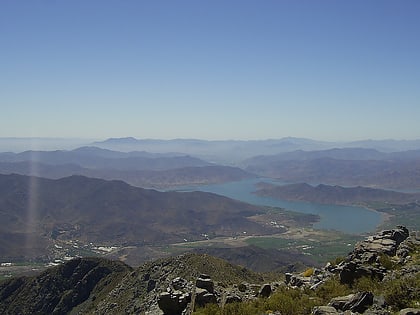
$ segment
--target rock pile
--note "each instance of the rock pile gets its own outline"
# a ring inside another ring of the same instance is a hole
[[[172,280],[166,291],[160,294],[158,298],[158,305],[164,315],[178,315],[188,313],[188,310],[192,310],[196,306],[204,307],[207,304],[217,304],[222,305],[254,299],[258,297],[262,297],[266,298],[270,296],[273,290],[273,285],[279,286],[279,283],[258,285],[245,283],[233,286],[228,289],[215,284],[209,275],[205,274],[200,274],[196,280],[195,284],[179,277]]]
[[[289,282],[291,285],[296,284],[308,286],[315,288],[325,280],[335,274],[339,275],[340,282],[344,284],[353,284],[354,281],[362,277],[369,277],[380,281],[387,277],[392,276],[392,272],[387,267],[384,263],[393,259],[398,259],[398,263],[402,266],[410,259],[409,255],[409,247],[405,242],[409,236],[409,231],[403,226],[397,226],[396,229],[382,231],[373,236],[370,236],[363,241],[357,243],[354,249],[341,263],[336,266],[329,264],[322,270],[308,279],[302,279],[302,277],[290,275]],[[374,304],[375,301],[374,296],[371,292],[360,292],[347,296],[333,298],[327,306],[316,307],[311,314],[320,315],[347,314],[345,311],[358,314],[363,313],[373,315],[384,315],[390,313],[382,308],[383,305]],[[420,315],[420,309],[410,309],[409,312]],[[406,310],[401,310],[400,314],[408,314]]]

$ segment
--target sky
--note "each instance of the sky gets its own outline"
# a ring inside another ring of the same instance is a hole
[[[166,139],[187,138],[216,140],[229,139],[266,139],[292,136],[331,141],[346,141],[366,139],[420,139],[420,0],[351,0],[275,0],[208,0],[180,1],[102,0],[0,0],[0,137],[52,137],[105,139],[111,137],[126,137]]]

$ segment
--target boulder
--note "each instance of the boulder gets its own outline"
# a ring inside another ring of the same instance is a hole
[[[232,293],[228,293],[228,295],[226,297],[225,303],[227,304],[231,303],[240,302],[242,301],[242,299],[239,295]]]
[[[208,277],[201,275],[200,276],[196,281],[196,287],[199,288],[204,289],[211,293],[215,292],[214,291],[214,282]]]
[[[205,289],[197,288],[196,291],[195,297],[195,301],[196,305],[198,305],[202,307],[210,303],[217,303],[217,299],[215,295],[214,294],[209,292]]]
[[[159,295],[158,300],[158,305],[161,310],[167,315],[176,315],[181,314],[187,306],[190,301],[191,301],[191,297],[189,293],[184,293],[180,291],[176,291],[172,292],[164,292]]]
[[[242,283],[238,285],[238,290],[241,292],[245,292],[248,288],[248,284],[244,283]]]
[[[152,279],[149,279],[147,283],[147,292],[149,292],[153,290],[156,286],[156,280]]]
[[[355,260],[342,264],[339,269],[340,282],[344,284],[351,284],[357,279],[364,277],[376,278],[380,280],[384,278],[386,271],[385,269],[375,267],[371,265],[364,265],[361,261]]]
[[[271,295],[272,291],[271,285],[269,284],[265,284],[260,288],[258,296],[259,295],[261,297],[267,298]]]
[[[370,292],[359,292],[355,294],[351,294],[347,296],[333,298],[328,305],[331,306],[338,310],[344,311],[349,310],[355,312],[362,313],[373,304],[373,294]]]

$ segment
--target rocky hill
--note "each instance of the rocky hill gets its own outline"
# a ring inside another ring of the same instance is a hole
[[[45,271],[38,276],[15,278],[0,282],[0,314],[156,314],[270,314],[276,315],[285,314],[368,314],[372,315],[397,314],[420,314],[420,241],[404,227],[400,226],[394,229],[382,231],[359,242],[348,256],[329,263],[322,269],[310,268],[300,274],[272,275],[258,274],[242,267],[229,264],[222,260],[208,255],[191,253],[155,261],[134,269],[121,263],[95,258],[79,258]]]

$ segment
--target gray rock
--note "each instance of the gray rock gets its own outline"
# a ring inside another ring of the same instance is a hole
[[[180,277],[175,277],[171,282],[172,287],[176,290],[184,290],[186,289],[188,284],[187,280],[184,279]]]
[[[175,315],[182,314],[183,311],[187,306],[191,299],[190,293],[184,293],[180,291],[175,291],[173,292],[164,292],[159,295],[158,300],[158,305],[160,309],[165,313],[163,314],[171,315]]]
[[[198,305],[202,307],[210,303],[217,303],[217,298],[214,294],[209,292],[205,289],[197,288],[196,290],[195,301],[196,305]]]
[[[270,296],[272,292],[272,289],[270,284],[264,284],[259,291],[259,296],[264,297],[266,298]]]
[[[357,279],[364,277],[376,278],[381,280],[385,277],[386,270],[369,265],[364,265],[361,261],[355,260],[343,264],[339,270],[339,275],[341,283],[346,284],[351,284]]]
[[[312,314],[315,315],[332,315],[339,314],[339,313],[334,307],[330,306],[317,306],[319,307],[315,307],[312,311]]]
[[[420,309],[416,308],[407,308],[400,310],[399,315],[420,315]]]
[[[351,294],[347,296],[333,298],[328,305],[331,306],[338,310],[344,311],[349,310],[353,312],[363,313],[367,309],[373,304],[373,294],[370,292],[359,292],[355,294]]]
[[[226,297],[225,303],[227,304],[231,303],[240,302],[242,301],[242,298],[240,296],[233,293],[229,293]]]
[[[248,289],[248,285],[246,283],[242,283],[238,285],[238,289],[240,292],[244,292]]]
[[[196,287],[199,288],[204,289],[211,293],[215,292],[214,291],[214,282],[209,278],[204,278],[199,277],[196,281]]]

